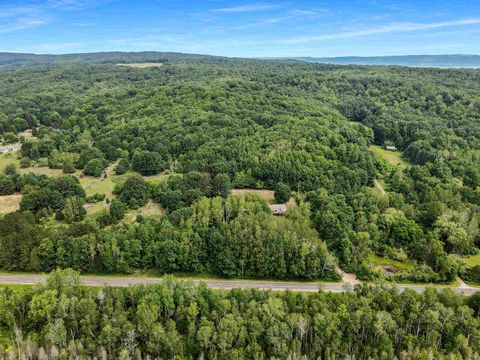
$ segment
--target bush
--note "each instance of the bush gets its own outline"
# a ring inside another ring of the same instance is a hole
[[[464,280],[471,282],[478,283],[480,283],[480,265],[477,265],[466,269],[463,275]]]
[[[118,175],[122,175],[126,173],[128,170],[130,165],[128,160],[124,158],[122,158],[119,162],[115,169],[115,173]]]
[[[15,165],[14,164],[10,164],[6,166],[4,170],[5,175],[13,175],[17,174],[17,170]]]
[[[103,201],[105,198],[105,194],[96,193],[86,198],[86,202],[89,203],[97,203]]]
[[[70,174],[75,173],[76,169],[74,163],[72,159],[65,159],[65,160],[62,167],[63,173],[68,174]]]
[[[99,158],[88,161],[83,171],[85,175],[97,177],[100,177],[105,167],[105,163],[104,160],[98,159]]]
[[[26,168],[30,167],[32,162],[30,158],[26,157],[22,157],[20,161],[20,167],[22,168]]]
[[[3,135],[3,140],[7,143],[14,143],[18,141],[19,140],[17,135],[11,132],[8,132]]]
[[[110,216],[113,222],[114,221],[119,221],[123,218],[125,214],[126,208],[125,204],[121,201],[116,199],[113,199],[111,203],[109,211]]]
[[[15,191],[15,184],[11,176],[0,175],[0,196],[9,195],[13,194]]]

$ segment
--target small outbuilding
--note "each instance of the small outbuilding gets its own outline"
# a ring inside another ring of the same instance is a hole
[[[286,204],[270,204],[269,207],[272,212],[273,215],[285,215],[287,210],[287,208]]]

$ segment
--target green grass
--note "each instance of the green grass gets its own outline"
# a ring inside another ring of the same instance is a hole
[[[120,185],[124,183],[128,177],[139,174],[131,171],[121,175],[116,175],[114,171],[117,163],[113,163],[105,170],[107,177],[101,177],[81,176],[81,171],[77,171],[74,175],[79,179],[81,185],[84,189],[87,196],[91,196],[97,193],[104,194],[106,198],[113,199],[113,191],[116,185]],[[52,169],[48,168],[46,159],[41,159],[33,166],[26,168],[19,168],[20,161],[18,158],[18,152],[0,155],[0,172],[9,164],[14,164],[20,174],[25,174],[31,172],[37,174],[43,174],[52,177],[64,175],[61,169]],[[0,197],[0,214],[8,213],[17,210],[21,197],[16,195],[11,197]],[[137,215],[152,216],[163,215],[164,209],[148,206],[137,211],[133,211],[127,214],[127,221],[131,222],[135,220]],[[109,207],[103,201],[92,205],[88,210],[88,215],[94,215]],[[145,181],[158,182],[165,181],[171,175],[163,173],[158,175],[148,176],[144,176]]]
[[[150,201],[145,205],[138,209],[129,211],[125,216],[123,222],[131,224],[135,222],[138,215],[140,215],[146,218],[160,218],[165,214],[165,210],[160,204]]]
[[[392,283],[397,285],[418,286],[422,286],[436,288],[456,288],[460,286],[460,283],[456,279],[450,282],[440,283],[428,283],[410,282],[406,281],[399,283]]]
[[[399,270],[407,270],[413,267],[413,262],[408,261],[404,262],[399,261],[387,258],[379,257],[381,256],[373,256],[373,261],[376,266],[389,266]]]
[[[7,165],[13,164],[18,167],[20,162],[20,160],[18,158],[18,152],[14,152],[12,153],[4,154],[0,155],[0,170],[3,174],[3,171]]]
[[[466,258],[463,259],[468,266],[473,267],[473,266],[480,265],[480,254],[479,254]]]
[[[383,149],[381,146],[375,145],[370,145],[370,150],[374,152],[376,156],[386,161],[391,165],[395,166],[400,165],[404,166],[408,164],[401,158],[401,152],[399,151],[391,151]]]
[[[86,176],[80,178],[80,183],[84,189],[88,197],[97,193],[105,194],[106,198],[111,198],[112,194],[115,184],[112,180],[112,178],[106,178],[100,177],[98,178],[94,177]]]

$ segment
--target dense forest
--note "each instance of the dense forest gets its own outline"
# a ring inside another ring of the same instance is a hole
[[[395,289],[361,286],[347,293],[329,293],[321,291],[311,294],[249,290],[214,291],[204,286],[167,279],[159,285],[139,286],[124,288],[92,288],[80,286],[78,275],[69,270],[53,272],[42,287],[0,288],[0,357],[5,358],[36,359],[199,359],[467,359],[478,359],[480,350],[480,296],[464,297],[446,289],[440,292],[430,289],[421,294],[411,290],[400,293]]]
[[[7,164],[0,178],[0,195],[22,194],[19,209],[0,218],[0,267],[5,270],[50,271],[58,267],[93,272],[132,272],[138,269],[155,269],[162,273],[188,272],[235,277],[310,279],[338,279],[336,269],[355,272],[360,278],[374,280],[385,276],[378,266],[378,259],[401,265],[389,279],[399,281],[448,282],[460,274],[473,281],[480,276],[480,267],[467,268],[462,257],[476,254],[480,245],[480,166],[480,71],[320,65],[295,62],[248,60],[171,55],[143,59],[160,65],[143,68],[84,62],[0,70],[0,131],[6,144],[20,142],[21,148],[15,153],[17,164]],[[230,194],[231,189],[273,189],[279,203],[295,198],[284,216],[274,216],[265,200],[254,194]],[[87,194],[81,184],[86,179],[107,180],[113,176],[124,176],[112,193]],[[165,209],[164,215],[124,222],[125,214],[153,202]],[[387,162],[372,150],[372,145],[394,147],[403,153],[399,166]],[[85,207],[100,202],[109,207],[91,217]],[[35,173],[40,163],[61,173],[56,176]],[[377,179],[385,185],[385,194],[376,190]],[[141,54],[132,59],[124,55],[124,61],[140,61]],[[105,53],[97,61],[104,62]]]

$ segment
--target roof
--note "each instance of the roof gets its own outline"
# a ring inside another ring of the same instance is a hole
[[[287,208],[286,204],[273,204],[269,205],[269,207],[272,212],[272,214],[277,215],[282,215],[286,213]]]

